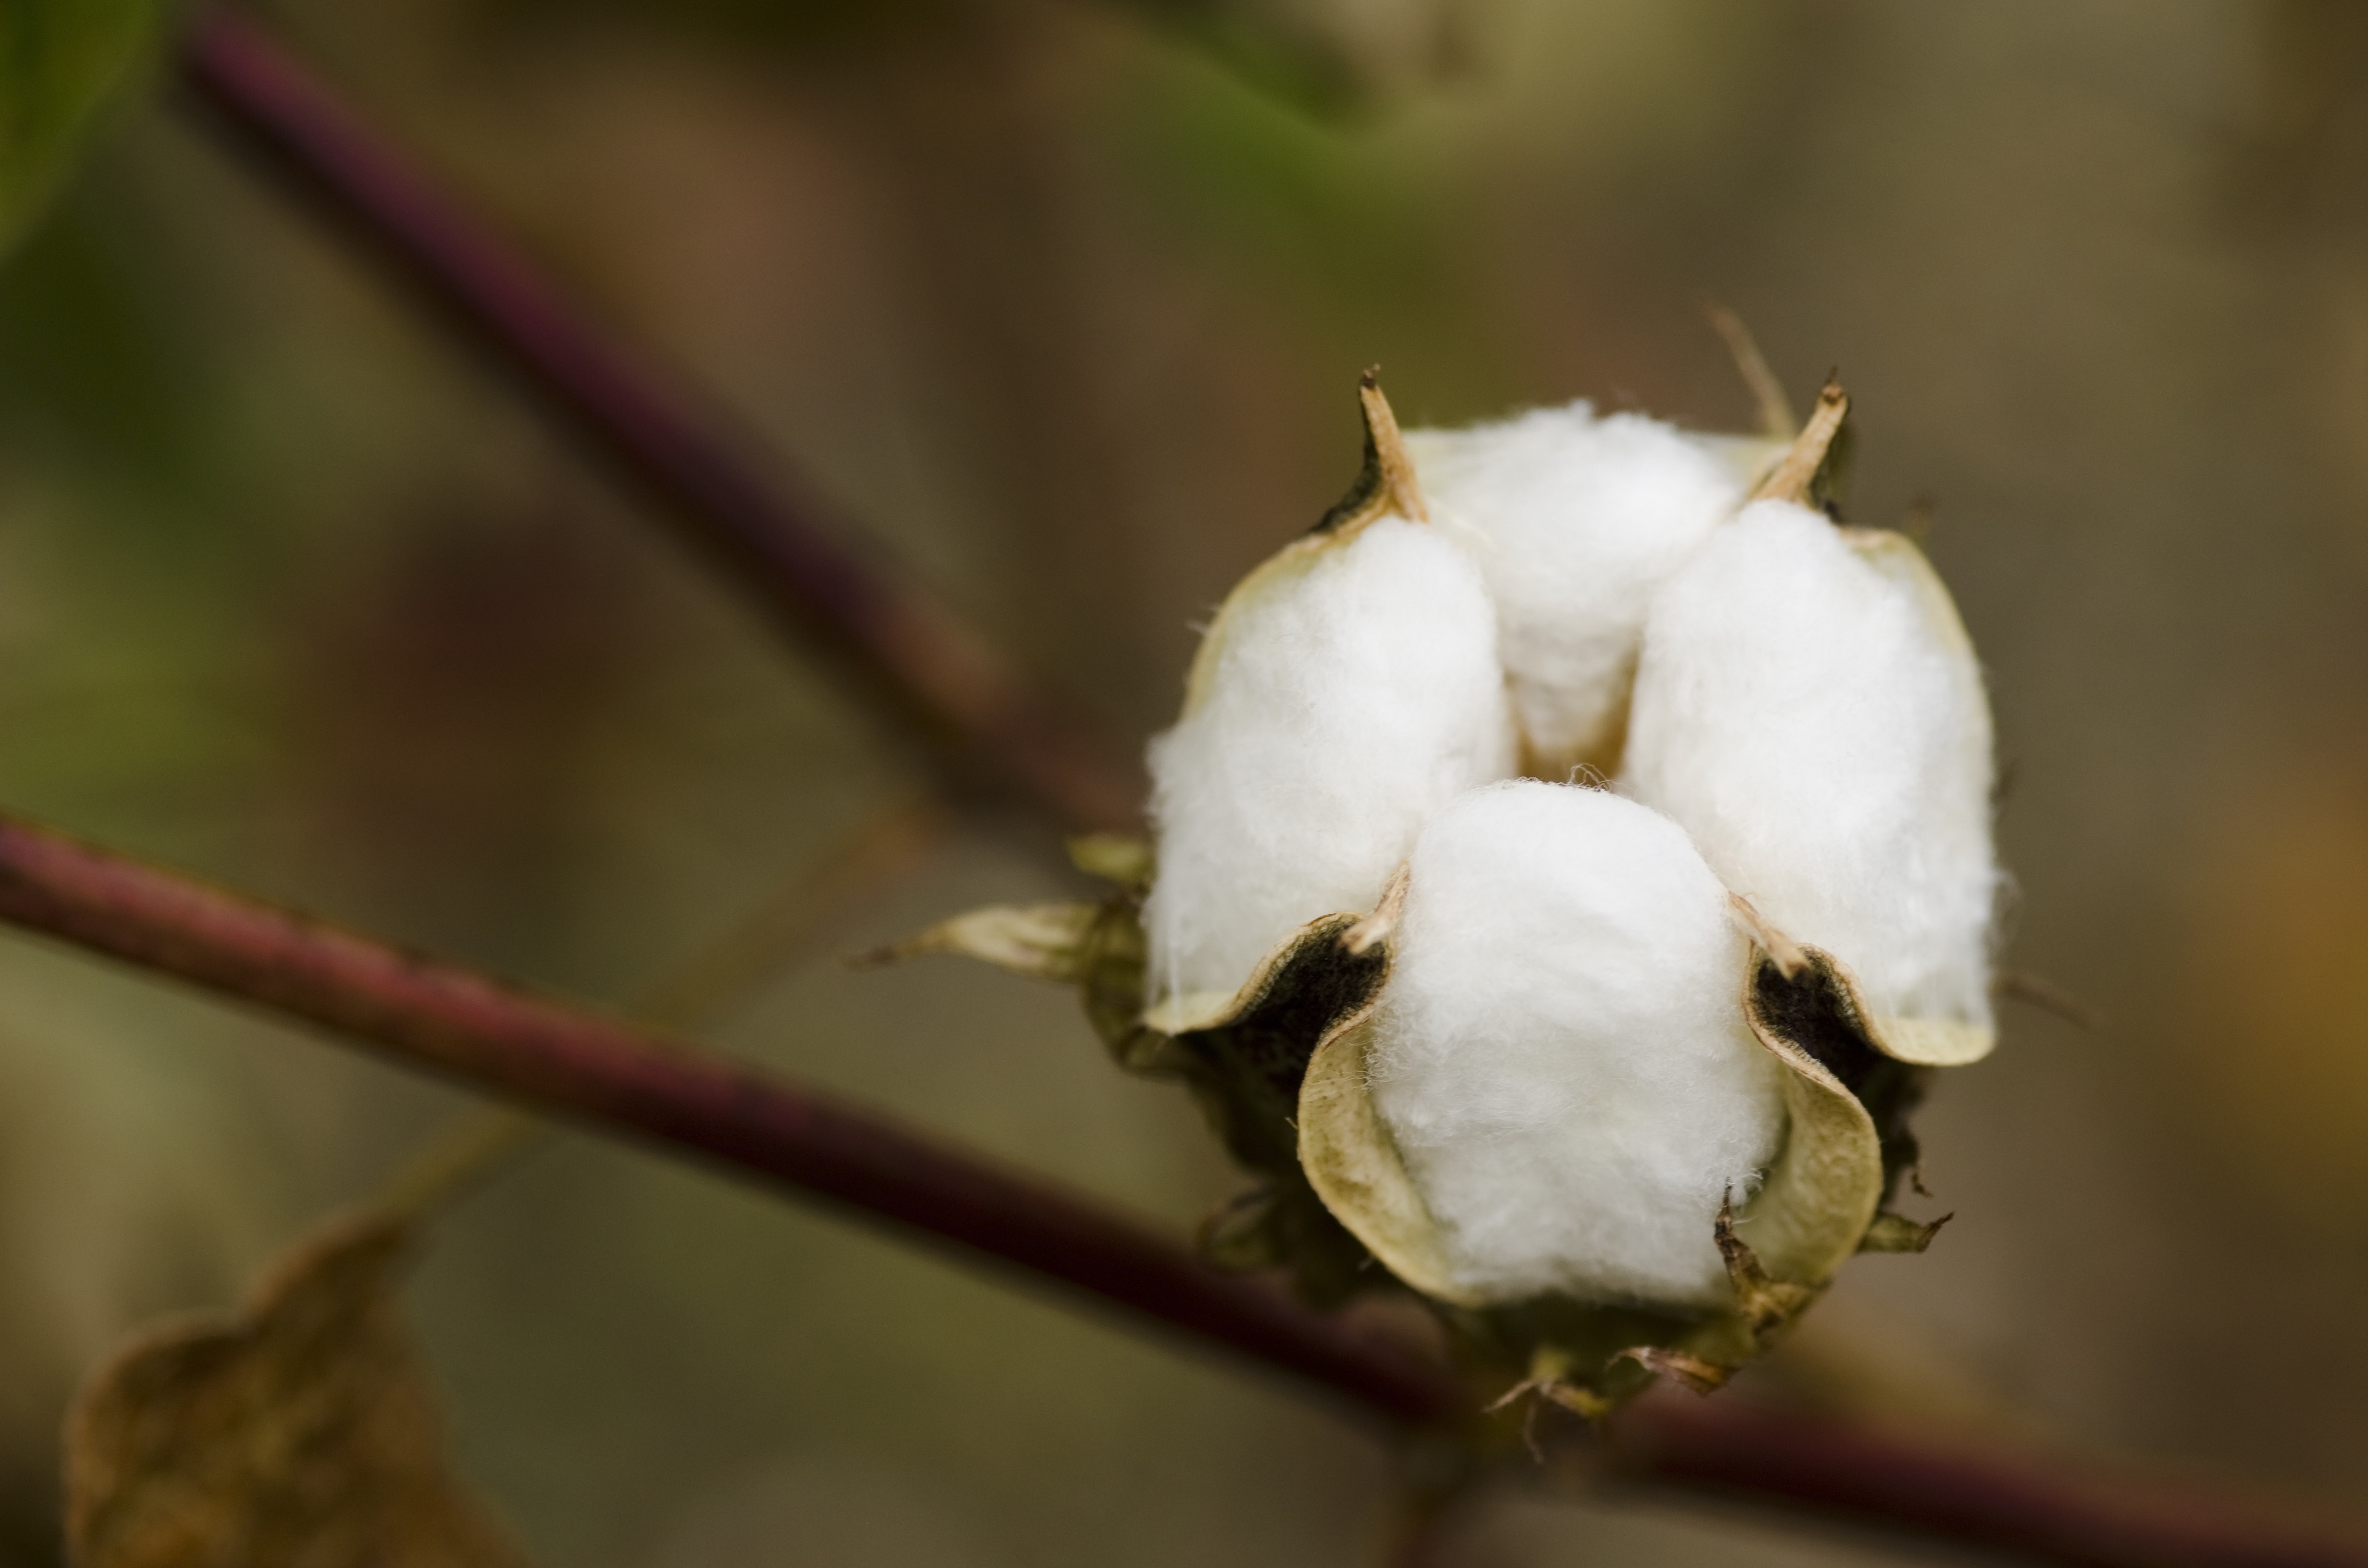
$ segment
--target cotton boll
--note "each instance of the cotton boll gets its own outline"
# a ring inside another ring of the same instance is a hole
[[[1660,593],[1647,622],[1634,696],[1622,790],[1682,824],[1719,877],[1793,940],[1829,950],[1855,971],[1876,1014],[1990,1028],[1987,941],[1998,878],[1990,838],[1991,728],[1981,677],[1953,607],[1918,552],[1898,535],[1841,531],[1818,514],[1785,501],[1758,502],[1720,532]]]
[[[1152,1018],[1165,1028],[1202,1021],[1236,991],[1263,956],[1299,926],[1325,914],[1372,909],[1428,818],[1460,793],[1513,770],[1515,741],[1496,649],[1497,621],[1478,571],[1463,552],[1429,526],[1383,516],[1345,539],[1316,535],[1286,550],[1237,588],[1203,641],[1180,722],[1150,744],[1158,872],[1144,909]]]
[[[1731,922],[1726,892],[1675,823],[1631,801],[1602,791],[1520,779],[1480,790],[1456,801],[1425,830],[1415,850],[1369,1056],[1372,1096],[1440,1231],[1458,1288],[1487,1301],[1511,1301],[1555,1290],[1585,1300],[1712,1307],[1728,1299],[1713,1222],[1728,1191],[1740,1205],[1781,1145],[1785,1123],[1777,1065],[1750,1035],[1739,1007],[1748,948]]]
[[[1765,461],[1767,443],[1690,437],[1665,424],[1627,413],[1599,420],[1583,402],[1460,432],[1414,432],[1406,439],[1435,518],[1470,543],[1498,608],[1501,648],[1533,773],[1560,778],[1575,765],[1615,766],[1638,637],[1651,594],[1741,502],[1751,469]]]

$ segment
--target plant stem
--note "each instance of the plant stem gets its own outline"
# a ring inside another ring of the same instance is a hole
[[[837,1100],[658,1036],[0,815],[0,920],[353,1037],[390,1056],[552,1115],[647,1141],[939,1238],[1309,1382],[1396,1424],[1445,1425],[1472,1414],[1465,1389],[1452,1376],[1385,1339],[1358,1335],[1256,1281],[1214,1273],[1174,1243],[1059,1187],[1004,1168]],[[1716,1403],[1650,1396],[1613,1420],[1605,1454],[1610,1472],[1643,1483],[1731,1493],[1802,1510],[2098,1568],[2368,1568],[2368,1548],[2356,1537],[2310,1533],[2270,1511],[2233,1506],[2203,1488],[2100,1483],[2061,1465],[1978,1455],[1839,1424],[1758,1410],[1729,1396]]]
[[[1138,820],[1143,784],[1053,706],[1028,691],[999,658],[941,608],[819,519],[820,507],[753,458],[715,412],[700,407],[609,339],[546,277],[407,160],[253,22],[217,7],[190,24],[180,58],[184,81],[264,161],[364,238],[565,425],[606,452],[763,611],[809,646],[819,646],[885,706],[933,741],[936,759],[961,790],[984,786],[1038,807],[1072,830],[1125,826]]]
[[[1462,1387],[1439,1369],[1298,1306],[1276,1287],[1208,1269],[1179,1244],[1047,1181],[1008,1170],[853,1106],[612,1018],[576,1009],[472,972],[0,817],[0,918],[351,1036],[390,1055],[540,1110],[663,1144],[958,1244],[1310,1381],[1400,1422],[1451,1420],[1466,1407]]]
[[[628,1015],[663,1029],[697,1029],[710,1025],[768,978],[848,903],[891,882],[918,864],[939,843],[951,824],[942,807],[926,796],[891,804],[862,824],[847,841],[768,897],[750,915],[643,987],[624,1003]],[[475,1187],[496,1168],[537,1143],[549,1126],[542,1118],[520,1110],[478,1105],[458,1116],[400,1167],[375,1201],[381,1206],[421,1216]]]
[[[2167,1477],[2111,1476],[2088,1466],[1979,1452],[1965,1446],[1873,1428],[1863,1424],[1775,1410],[1730,1394],[1708,1400],[1670,1392],[1651,1393],[1614,1417],[1606,1438],[1605,1469],[1611,1477],[1693,1494],[1705,1492],[2019,1554],[2032,1560],[2090,1568],[2364,1568],[2368,1543],[2355,1528],[2309,1521],[2289,1509],[2231,1496],[2220,1488]]]

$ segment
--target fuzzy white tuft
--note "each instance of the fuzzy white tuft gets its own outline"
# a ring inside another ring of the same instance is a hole
[[[1748,948],[1730,920],[1725,891],[1677,824],[1635,802],[1603,791],[1520,779],[1476,790],[1440,813],[1417,842],[1370,1059],[1373,1099],[1441,1231],[1459,1284],[1491,1300],[1510,1301],[1558,1290],[1587,1300],[1715,1306],[1730,1299],[1712,1226],[1725,1191],[1740,1204],[1778,1151],[1785,1124],[1777,1063],[1750,1036],[1739,1008]]]
[[[1655,590],[1742,501],[1746,479],[1726,446],[1714,448],[1668,425],[1629,413],[1598,420],[1584,402],[1461,432],[1411,432],[1407,441],[1434,517],[1470,542],[1499,610],[1501,651],[1534,770],[1554,778],[1581,761],[1612,766],[1645,609]]]
[[[1280,558],[1242,585],[1209,632],[1184,717],[1149,747],[1158,869],[1144,915],[1149,941],[1148,1004],[1191,1010],[1232,994],[1270,949],[1299,926],[1328,913],[1370,911],[1431,814],[1465,790],[1512,771],[1513,730],[1496,653],[1497,622],[1478,571],[1456,546],[1429,527],[1384,517],[1349,540]]]
[[[1788,502],[1756,503],[1720,532],[1660,593],[1648,619],[1635,690],[1622,790],[1682,824],[1716,873],[1788,937],[1831,951],[1857,973],[1876,1012],[1989,1025],[1988,938],[1998,881],[1990,835],[1991,733],[1980,674],[1945,594],[1896,537],[1861,536],[1866,550],[1820,515]]]

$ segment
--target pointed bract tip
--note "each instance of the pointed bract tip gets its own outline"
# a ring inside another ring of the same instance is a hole
[[[1366,369],[1359,378],[1359,400],[1365,436],[1362,465],[1346,495],[1326,512],[1312,531],[1317,535],[1349,536],[1380,517],[1395,515],[1417,523],[1430,520],[1399,426],[1379,383],[1379,366]]]
[[[1849,412],[1849,397],[1837,374],[1829,376],[1810,415],[1782,460],[1769,473],[1749,498],[1754,501],[1774,499],[1809,506],[1814,486],[1830,454]]]
[[[1367,430],[1369,445],[1376,460],[1385,507],[1410,521],[1428,522],[1429,518],[1402,434],[1387,399],[1379,384],[1378,367],[1373,367],[1360,379],[1360,399]]]

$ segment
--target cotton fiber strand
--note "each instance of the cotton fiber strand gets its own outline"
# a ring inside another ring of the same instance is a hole
[[[1435,518],[1471,545],[1499,611],[1500,649],[1534,772],[1557,778],[1577,763],[1613,766],[1643,621],[1652,593],[1742,501],[1746,479],[1727,442],[1715,448],[1656,420],[1627,413],[1599,420],[1582,402],[1459,432],[1414,432],[1407,442]]]
[[[1272,562],[1238,588],[1206,637],[1181,721],[1150,744],[1158,870],[1144,914],[1149,946],[1149,1000],[1155,1014],[1189,1016],[1230,997],[1267,952],[1299,926],[1328,913],[1370,911],[1431,814],[1466,790],[1512,771],[1516,749],[1496,647],[1497,621],[1477,569],[1462,551],[1428,526],[1383,517],[1343,542],[1308,540]]]
[[[1856,972],[1876,1013],[1989,1026],[1988,938],[1998,879],[1990,835],[1991,731],[1980,675],[1952,606],[1913,547],[1896,535],[1849,533],[1799,505],[1762,501],[1722,529],[1662,590],[1646,622],[1622,790],[1682,824],[1716,873],[1789,937],[1830,951]]]
[[[1749,1034],[1739,1006],[1748,949],[1731,920],[1725,891],[1678,825],[1640,804],[1600,790],[1519,779],[1466,794],[1435,820],[1417,842],[1369,1062],[1373,1099],[1440,1229],[1460,1287],[1498,1301],[1559,1290],[1584,1300],[1714,1306],[1730,1299],[1712,1230],[1725,1192],[1740,1206],[1780,1146],[1785,1126],[1777,1064]]]

